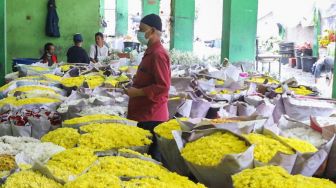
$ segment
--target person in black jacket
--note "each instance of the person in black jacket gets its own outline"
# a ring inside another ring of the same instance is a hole
[[[76,34],[73,36],[74,46],[70,47],[67,53],[67,62],[70,63],[90,63],[90,61],[87,52],[81,47],[83,42],[83,38],[81,34]]]

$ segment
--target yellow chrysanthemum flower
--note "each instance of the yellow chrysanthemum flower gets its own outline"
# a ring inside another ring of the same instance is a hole
[[[239,120],[225,119],[212,119],[211,122],[212,123],[216,124],[229,123],[239,122]]]
[[[68,149],[76,146],[79,140],[80,135],[76,129],[68,128],[60,128],[58,129],[57,129],[48,133],[41,138],[41,141],[44,142],[50,142]]]
[[[161,124],[156,127],[155,126],[154,132],[161,137],[165,138],[166,139],[170,140],[174,139],[173,134],[172,136],[172,131],[175,130],[181,130],[181,128],[177,120],[175,119],[173,119]],[[185,121],[187,120],[187,118],[183,118],[180,120]]]
[[[63,86],[64,85],[66,87],[79,87],[83,85],[85,78],[84,76],[78,76],[80,77],[75,77],[63,78],[61,82]]]
[[[287,154],[294,154],[294,150],[289,147],[283,144],[279,141],[274,139],[270,136],[269,136],[253,133],[244,136],[249,142],[256,145],[254,149],[254,155],[255,159],[259,161],[264,163],[268,163],[276,154],[277,152],[281,152]]]
[[[67,183],[64,185],[64,188],[111,188],[122,188],[121,186],[121,182],[119,178],[113,175],[112,175],[105,173],[101,173],[97,172],[99,173],[87,173],[79,177],[75,180]]]
[[[75,124],[88,123],[96,123],[100,121],[109,120],[128,120],[125,118],[123,118],[119,116],[116,116],[104,114],[96,114],[92,115],[89,115],[81,117],[74,118],[72,119],[66,120],[63,122],[63,126],[70,126]]]
[[[129,181],[123,181],[123,187],[130,187],[130,188],[138,186],[143,187],[169,187],[188,188],[205,187],[201,184],[196,184],[191,181],[186,177],[181,176],[175,173],[170,172],[161,166],[152,162],[147,161],[135,158],[127,158],[118,156],[120,157],[105,157],[99,158],[98,164],[93,166],[89,171],[89,173],[97,173],[101,172],[120,177],[132,179]],[[144,178],[148,178],[148,180],[139,180]],[[156,179],[156,181],[151,179]]]
[[[85,80],[88,85],[89,88],[91,89],[95,89],[95,88],[100,86],[104,83],[105,79],[105,78],[99,75],[91,75],[93,76],[89,76],[85,77]]]
[[[267,84],[277,84],[281,83],[279,81],[274,79],[275,78],[267,77],[253,77],[248,80],[250,82],[261,84],[265,83],[266,79],[268,80]]]
[[[302,153],[313,153],[318,151],[318,150],[315,146],[308,142],[301,140],[293,138],[278,137],[281,139],[281,140],[290,146],[297,151],[301,152]]]
[[[225,133],[221,132],[217,132],[207,136],[203,137],[195,141],[187,143],[185,147],[182,151],[181,154],[184,159],[189,162],[195,164],[202,166],[217,166],[221,161],[225,155],[232,154],[236,154],[240,153],[245,152],[248,147],[245,141],[234,135],[230,133],[226,132]]]
[[[94,154],[92,150],[80,148],[71,148],[73,149],[68,149],[55,155],[47,162],[46,166],[54,176],[66,182],[81,174],[91,165],[97,160],[97,156],[95,155]]]
[[[119,66],[119,71],[124,72],[126,72],[129,68],[129,66],[121,66],[120,68]]]
[[[293,91],[296,95],[300,95],[305,96],[312,94],[313,94],[313,91],[309,89],[304,86],[301,86],[297,88],[289,87],[289,90]],[[278,87],[280,88],[276,88],[275,91],[277,93],[282,93],[284,92],[282,87]]]
[[[71,70],[69,69],[73,66],[71,65],[63,65],[61,66],[60,67],[62,72],[67,72],[65,71]]]
[[[37,172],[26,170],[27,171],[22,171],[12,174],[6,181],[2,188],[60,188],[63,186]]]
[[[47,67],[33,66],[27,66],[27,69],[29,69],[39,72],[47,71],[50,69]]]
[[[103,151],[118,148],[126,148],[140,146],[146,146],[151,144],[152,142],[150,138],[152,136],[150,132],[146,130],[133,126],[126,125],[114,123],[104,123],[100,124],[93,124],[87,125],[80,127],[80,130],[86,132],[86,134],[81,135],[79,141],[79,146],[92,149],[96,151]]]
[[[39,86],[35,85],[37,86],[24,86],[18,87],[9,92],[8,95],[13,96],[15,92],[22,92],[27,93],[36,91],[43,92],[50,92],[48,93],[56,94],[57,92],[53,89],[49,87],[45,86]]]
[[[233,182],[235,188],[264,188],[268,187],[277,188],[291,188],[295,187],[302,188],[315,188],[319,187],[328,188],[335,188],[336,186],[334,183],[328,180],[309,177],[305,177],[301,175],[290,175],[287,171],[282,168],[278,166],[262,166],[264,167],[259,167],[252,169],[246,169],[239,173],[232,176]]]
[[[57,82],[61,82],[63,78],[59,76],[52,74],[44,74],[43,77],[47,80]]]
[[[6,90],[13,84],[15,83],[11,82],[9,83],[8,83],[0,87],[0,92],[2,92]]]
[[[41,97],[31,98],[17,99],[14,97],[8,97],[1,100],[0,101],[0,107],[4,106],[2,105],[7,105],[7,104],[19,107],[20,106],[28,105],[33,104],[47,104],[58,103],[62,101],[58,99],[49,98],[45,98]]]

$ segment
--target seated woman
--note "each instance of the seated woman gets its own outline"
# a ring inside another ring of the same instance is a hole
[[[330,84],[333,77],[333,73],[332,71],[334,67],[334,61],[335,61],[333,57],[329,56],[327,56],[327,57],[319,59],[315,64],[314,77],[315,75],[315,83],[317,83],[319,78],[321,77],[322,70],[324,69],[327,75],[326,74],[326,79],[328,83],[329,84]]]
[[[55,46],[51,43],[46,43],[44,47],[44,53],[40,59],[41,59],[42,63],[46,63],[49,65],[47,66],[52,66],[52,65],[57,63],[57,56],[55,54]]]

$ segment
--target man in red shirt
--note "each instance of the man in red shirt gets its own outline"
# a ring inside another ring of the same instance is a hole
[[[153,135],[153,143],[150,147],[149,152],[155,159],[160,160],[160,155],[157,149],[156,141],[153,130],[159,124],[168,120],[169,116],[168,109],[168,94],[171,80],[170,59],[168,54],[162,45],[160,41],[162,29],[162,23],[160,17],[154,14],[151,14],[144,17],[141,21],[138,33],[138,40],[143,44],[148,46],[134,79],[133,86],[127,90],[127,94],[129,95],[128,118],[139,122],[137,126],[150,131]]]

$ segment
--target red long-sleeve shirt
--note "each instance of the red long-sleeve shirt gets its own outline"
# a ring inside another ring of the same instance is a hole
[[[133,87],[144,90],[145,96],[130,98],[129,102],[128,111],[128,118],[139,122],[158,121],[167,121],[169,117],[168,108],[168,94],[171,82],[170,58],[167,52],[159,41],[148,48],[145,53],[134,79]]]

